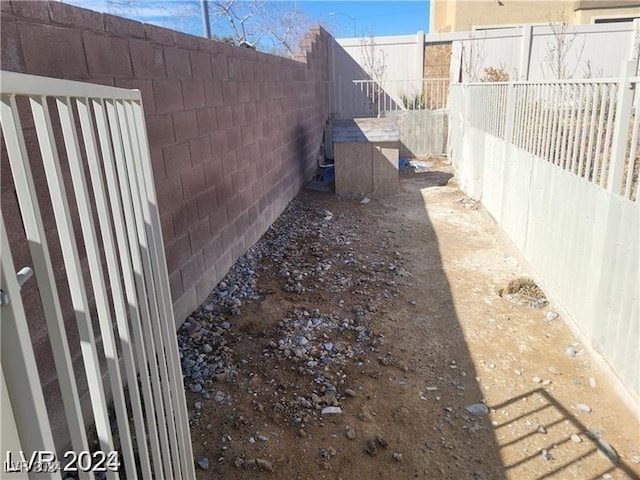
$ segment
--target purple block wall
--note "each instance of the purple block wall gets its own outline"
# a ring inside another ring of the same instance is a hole
[[[304,40],[302,53],[292,60],[266,54],[56,2],[25,1],[1,1],[1,66],[3,70],[138,89],[142,93],[176,321],[178,326],[208,295],[238,257],[256,242],[313,173],[328,112],[327,85],[329,35],[321,28],[312,29]],[[38,361],[47,366],[39,371],[43,385],[56,397],[55,376],[36,281],[29,282],[23,292]],[[31,264],[4,147],[2,154],[2,208],[17,268]],[[74,320],[51,212],[45,205],[43,210],[69,334],[74,337]],[[37,188],[47,191],[32,124],[24,123]]]

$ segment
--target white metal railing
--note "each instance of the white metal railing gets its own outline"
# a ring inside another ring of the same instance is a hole
[[[330,89],[332,112],[338,118],[352,118],[385,116],[402,111],[438,110],[447,108],[449,84],[449,78],[426,78],[419,80],[347,80],[339,79],[331,84]]]
[[[397,119],[400,135],[401,155],[437,155],[445,153],[446,148],[448,123],[447,111],[449,86],[449,78],[426,78],[421,80],[338,80],[330,83],[329,89],[332,115],[337,119],[344,119],[368,117],[393,117]]]
[[[635,293],[640,280],[639,260],[640,214],[638,175],[640,168],[640,78],[635,77],[636,61],[624,63],[620,78],[604,79],[488,84],[460,84],[451,86],[450,111],[451,132],[449,151],[459,185],[465,193],[479,200],[532,266],[541,285],[566,313],[565,319],[580,340],[599,353],[621,392],[627,391],[629,404],[636,408],[640,392],[639,299]]]
[[[2,131],[45,317],[72,446],[76,453],[90,451],[84,419],[92,418],[103,453],[119,450],[125,478],[195,478],[187,414],[164,251],[140,93],[136,91],[6,72],[1,73],[1,113]],[[41,450],[55,451],[47,414],[47,399],[43,398],[25,316],[3,223],[2,228],[2,288],[8,299],[1,312],[2,372],[19,442],[26,455]],[[79,338],[84,372],[74,368],[63,316],[59,290],[64,287],[56,284],[45,228],[39,205],[45,193],[36,189],[32,166],[41,159],[48,188],[47,201],[52,208]],[[33,125],[38,142],[39,156],[27,149],[22,124]],[[82,410],[77,383],[88,384],[91,413]],[[110,425],[108,398],[112,398],[120,445],[115,444]],[[93,291],[100,334],[95,331],[87,291]],[[80,251],[86,252],[90,276],[83,275]],[[29,109],[18,109],[18,98],[27,97]],[[106,470],[107,478],[118,478],[118,471]],[[58,142],[62,139],[64,154],[59,155]],[[106,358],[106,368],[101,367],[99,357]],[[89,472],[79,472],[81,478],[90,478]],[[60,478],[59,472],[48,477]]]
[[[620,79],[567,80],[543,82],[485,83],[470,83],[463,86],[468,95],[465,113],[469,126],[480,129],[557,166],[626,198],[638,201],[638,176],[640,169],[640,124],[639,78],[629,75]]]

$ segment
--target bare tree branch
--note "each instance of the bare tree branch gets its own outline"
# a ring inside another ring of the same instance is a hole
[[[259,43],[268,42],[272,45],[271,53],[284,54],[292,57],[297,49],[300,40],[312,24],[300,10],[288,3],[280,2],[270,2],[267,7],[267,0],[251,0],[247,1],[227,0],[217,0],[210,2],[210,9],[219,31],[228,30],[232,33],[232,43],[236,45],[246,45],[256,48]]]

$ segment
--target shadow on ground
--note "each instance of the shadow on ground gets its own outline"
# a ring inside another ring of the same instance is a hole
[[[185,382],[190,390],[199,381],[204,390],[188,393],[195,456],[208,458],[211,467],[198,470],[198,478],[270,478],[409,479],[596,478],[611,471],[635,478],[623,455],[617,465],[594,452],[607,448],[594,428],[564,407],[575,383],[569,383],[570,368],[559,362],[567,377],[568,394],[559,380],[532,391],[521,374],[547,364],[539,353],[539,340],[520,328],[540,332],[539,317],[545,313],[510,304],[496,294],[496,288],[527,269],[514,258],[511,245],[496,233],[486,214],[449,182],[452,176],[446,167],[427,172],[402,174],[400,193],[360,203],[363,197],[341,198],[331,194],[303,191],[248,256],[243,257],[199,311],[195,312],[180,332],[185,358],[204,358],[214,370],[210,380],[200,380],[200,370]],[[466,407],[484,402],[491,410],[488,415],[473,416]],[[234,292],[246,290],[260,293],[236,305]],[[549,327],[553,335],[566,342],[559,325]],[[234,290],[247,271],[256,274]],[[614,431],[616,426],[597,416],[593,418]],[[580,444],[571,439],[571,432],[580,435]]]

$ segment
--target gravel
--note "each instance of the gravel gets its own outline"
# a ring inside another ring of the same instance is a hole
[[[208,470],[210,465],[208,457],[204,456],[199,456],[197,459],[197,464],[199,468],[204,470]]]
[[[466,410],[472,415],[477,416],[481,416],[489,414],[489,409],[485,404],[481,403],[477,403],[477,404],[470,405],[466,407]]]
[[[575,406],[576,410],[577,410],[582,413],[589,413],[592,411],[591,407],[585,404],[581,403],[577,403]]]
[[[220,404],[233,404],[233,398],[215,386],[227,383],[237,385],[240,371],[246,360],[235,358],[233,346],[246,335],[234,327],[234,317],[241,315],[248,302],[263,301],[268,293],[259,289],[259,279],[264,273],[276,279],[286,294],[310,294],[319,291],[335,296],[337,307],[334,312],[311,308],[294,308],[263,333],[269,340],[262,352],[264,359],[289,363],[302,374],[313,380],[316,389],[280,398],[272,408],[288,413],[299,427],[312,416],[341,413],[344,399],[355,396],[355,391],[347,387],[348,379],[344,369],[348,364],[359,363],[371,352],[384,343],[384,338],[369,327],[371,317],[387,300],[398,295],[397,277],[410,276],[399,253],[390,252],[385,242],[365,252],[357,248],[358,240],[357,216],[335,221],[342,213],[337,214],[325,209],[316,210],[294,199],[260,241],[239,258],[201,306],[189,316],[178,331],[181,364],[185,386],[192,392]],[[192,426],[201,421],[200,408],[190,416]],[[261,412],[266,407],[256,400],[255,408]],[[391,364],[406,371],[407,367],[395,361]],[[354,299],[349,306],[344,305],[343,297]],[[351,221],[353,228],[344,228]]]

